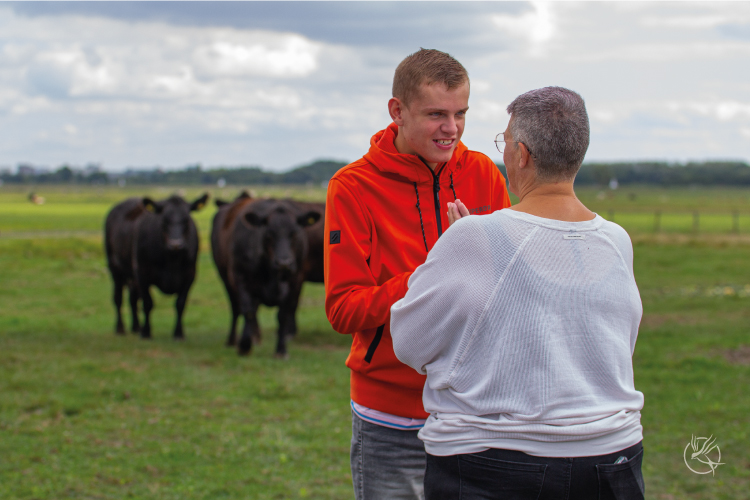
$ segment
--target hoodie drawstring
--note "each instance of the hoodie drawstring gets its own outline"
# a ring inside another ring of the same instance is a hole
[[[419,213],[420,222],[423,239],[426,251],[429,252],[428,245],[427,247],[426,237],[424,229],[423,220],[421,212],[419,196],[417,184],[416,182],[413,182],[417,200],[416,207]]]
[[[454,201],[457,200],[457,196],[454,187],[453,178],[453,174],[451,170],[450,175],[450,187],[453,193],[454,197]]]

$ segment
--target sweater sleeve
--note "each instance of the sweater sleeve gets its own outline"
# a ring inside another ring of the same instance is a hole
[[[340,333],[348,334],[370,328],[376,328],[386,323],[391,305],[405,295],[410,272],[400,273],[379,285],[368,266],[372,242],[370,214],[365,210],[357,196],[342,182],[335,178],[329,184],[326,204],[324,274],[326,296],[325,301],[326,314],[334,330]]]
[[[446,383],[455,364],[476,326],[491,292],[494,273],[488,239],[479,221],[483,216],[466,216],[457,222],[443,235],[429,254],[426,262],[415,270],[409,281],[409,287],[404,298],[395,303],[391,309],[391,333],[395,353],[399,360],[423,374],[430,372],[431,382],[439,385]]]

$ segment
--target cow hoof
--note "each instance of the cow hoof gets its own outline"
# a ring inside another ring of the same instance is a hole
[[[245,338],[243,337],[240,341],[238,345],[238,351],[239,355],[244,356],[248,355],[252,349],[253,344],[250,338]]]
[[[185,336],[183,335],[181,336],[174,336],[173,339],[174,341],[178,341],[181,342],[185,341]]]
[[[288,360],[289,358],[289,357],[288,353],[275,353],[274,357],[277,359],[284,360]]]
[[[124,330],[121,330],[119,329],[115,331],[115,334],[121,336],[125,335],[125,334]]]
[[[140,338],[143,340],[152,340],[152,336],[149,334],[145,334],[141,333]]]

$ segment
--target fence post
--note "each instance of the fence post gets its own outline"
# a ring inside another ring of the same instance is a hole
[[[732,211],[733,223],[732,231],[735,233],[739,233],[739,212],[736,210]]]
[[[662,211],[658,210],[655,212],[654,225],[654,232],[657,233],[661,231],[661,212]]]
[[[693,215],[693,232],[698,233],[699,231],[699,212],[694,210]]]

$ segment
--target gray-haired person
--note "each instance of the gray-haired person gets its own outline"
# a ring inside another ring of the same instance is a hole
[[[410,279],[406,296],[392,306],[391,328],[395,353],[401,361],[427,376],[423,397],[424,408],[431,415],[419,434],[427,450],[426,499],[487,498],[539,499],[643,499],[641,410],[645,399],[634,387],[632,357],[643,309],[633,273],[633,248],[627,232],[590,211],[576,198],[572,184],[589,145],[589,123],[583,99],[573,91],[551,86],[518,96],[507,108],[511,118],[507,129],[495,139],[508,172],[509,188],[521,200],[516,205],[485,216],[472,216],[459,202],[449,207],[451,219],[457,221],[442,237]]]

